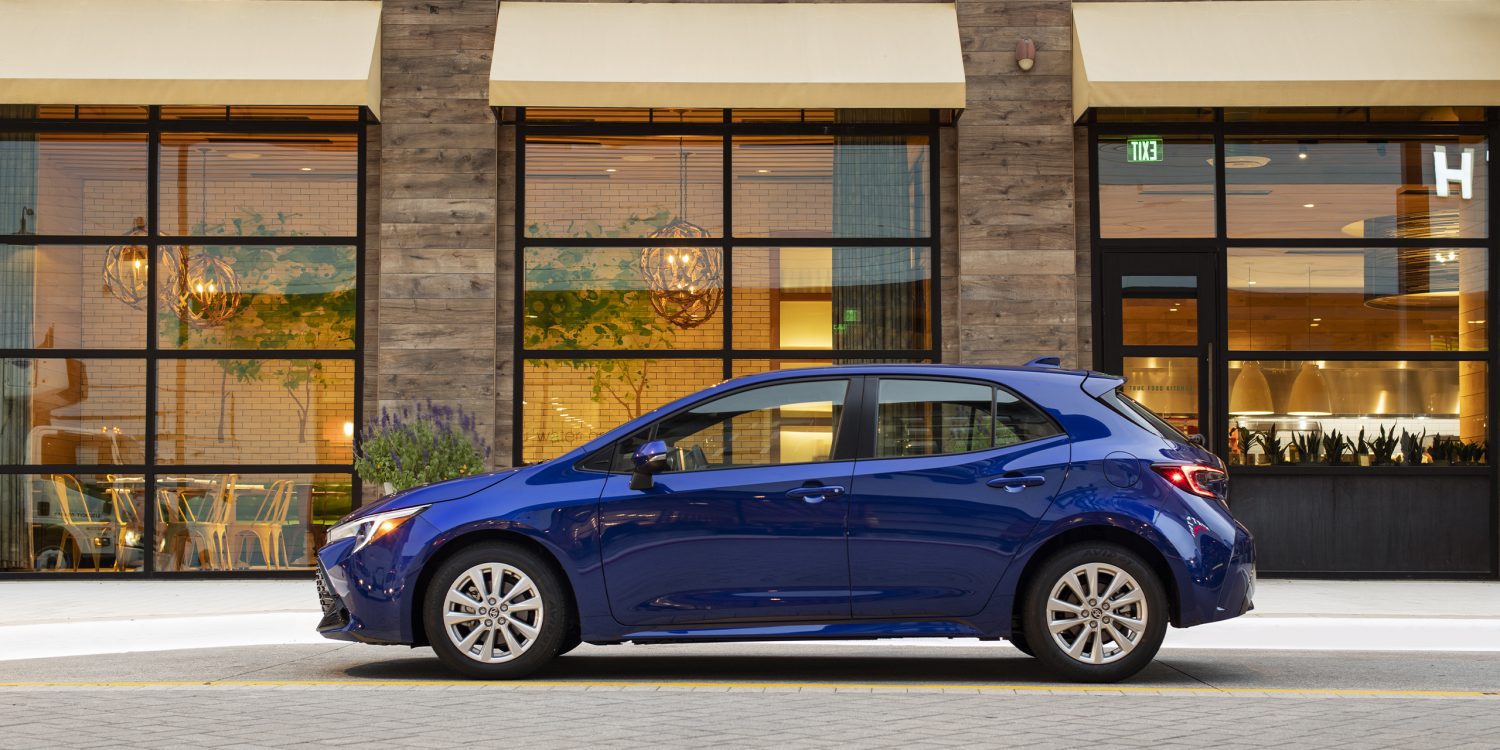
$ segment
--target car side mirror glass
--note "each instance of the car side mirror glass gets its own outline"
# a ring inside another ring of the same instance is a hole
[[[1206,444],[1206,441],[1204,437],[1201,433],[1195,433],[1195,434],[1188,436],[1188,441],[1193,444],[1203,448]]]
[[[654,484],[653,476],[668,469],[671,450],[665,441],[655,440],[642,445],[633,455],[634,468],[629,489],[638,490],[650,489]]]

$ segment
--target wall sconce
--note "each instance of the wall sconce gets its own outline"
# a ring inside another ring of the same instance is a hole
[[[1036,49],[1034,42],[1028,38],[1023,38],[1018,41],[1016,48],[1016,62],[1021,71],[1028,72],[1033,68],[1035,63]]]

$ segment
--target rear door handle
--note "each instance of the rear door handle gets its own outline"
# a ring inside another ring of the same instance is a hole
[[[1032,475],[1024,476],[1004,476],[991,479],[986,482],[989,487],[1001,488],[1011,493],[1020,492],[1026,488],[1040,486],[1046,484],[1046,478],[1042,476]]]
[[[818,486],[797,488],[787,491],[786,496],[792,498],[800,498],[810,504],[822,503],[827,497],[843,495],[846,489],[841,486]]]

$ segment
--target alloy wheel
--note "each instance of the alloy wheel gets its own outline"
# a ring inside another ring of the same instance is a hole
[[[1069,570],[1052,587],[1047,604],[1047,625],[1054,643],[1071,658],[1085,664],[1108,664],[1123,658],[1132,652],[1143,640],[1150,617],[1145,594],[1137,580],[1121,568],[1105,563],[1087,563]]]
[[[521,570],[503,563],[482,563],[468,569],[455,578],[445,597],[442,610],[443,626],[449,639],[459,652],[476,661],[489,664],[506,662],[516,658],[531,648],[540,634],[544,615],[543,601],[534,582]]]

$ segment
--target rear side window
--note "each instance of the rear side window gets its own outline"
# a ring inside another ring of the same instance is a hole
[[[1123,393],[1118,388],[1107,392],[1099,397],[1101,401],[1148,431],[1170,440],[1189,442],[1189,438],[1146,408]]]
[[[879,380],[875,456],[882,458],[953,454],[1006,446],[1057,434],[1059,430],[1047,417],[1030,404],[1007,390],[980,383],[950,381],[887,379]]]

